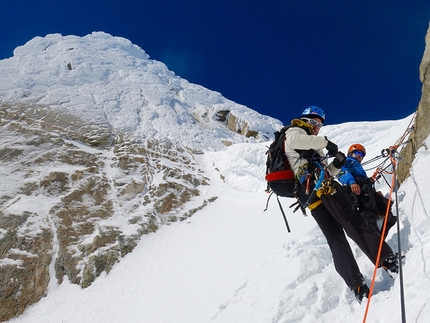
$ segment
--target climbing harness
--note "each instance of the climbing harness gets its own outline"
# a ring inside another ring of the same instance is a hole
[[[312,191],[310,191],[310,182],[313,174],[308,174],[306,177],[306,194],[310,194],[306,202],[301,202],[298,197],[296,202],[291,205],[290,208],[296,206],[293,212],[296,212],[300,208],[304,216],[306,216],[306,208],[312,210],[322,203],[321,199],[315,200],[317,201],[312,202],[315,197],[316,196],[320,197],[321,195],[319,191],[321,189],[327,175],[325,168],[321,163],[317,161],[313,161],[314,166],[319,170],[318,179]]]
[[[296,186],[294,190],[294,197],[296,198],[296,202],[291,205],[290,204],[290,208],[295,207],[293,211],[294,213],[299,209],[301,209],[303,215],[307,216],[306,212],[306,208],[312,211],[314,209],[322,203],[322,201],[319,197],[323,194],[333,194],[335,193],[334,189],[331,185],[332,178],[329,176],[321,162],[324,159],[328,157],[326,156],[323,157],[318,157],[319,161],[313,160],[312,163],[315,168],[312,172],[301,170],[296,176]],[[298,191],[297,186],[299,181],[301,177],[306,181],[306,194],[309,195],[305,203],[302,203],[298,197]],[[274,194],[276,195],[278,204],[280,209],[288,232],[290,233],[291,231],[289,224],[281,203],[279,199],[278,195]],[[311,192],[310,188],[310,183],[312,179],[312,174],[315,174],[317,179],[316,183]],[[266,204],[266,208],[262,211],[266,211],[268,209],[268,205],[273,192],[271,192],[268,198]],[[314,197],[318,197],[317,201]],[[318,172],[314,171],[318,169]]]

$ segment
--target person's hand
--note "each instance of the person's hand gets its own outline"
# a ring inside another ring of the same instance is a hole
[[[359,185],[355,183],[353,184],[351,184],[350,187],[351,190],[354,194],[359,195],[361,194],[361,189]]]
[[[328,154],[330,157],[334,157],[337,154],[338,150],[338,146],[332,142],[328,140],[328,142],[326,148],[328,152]]]
[[[343,165],[344,165],[346,161],[346,157],[344,153],[340,151],[339,150],[336,154],[334,161],[333,159],[333,164],[337,169],[341,169]]]

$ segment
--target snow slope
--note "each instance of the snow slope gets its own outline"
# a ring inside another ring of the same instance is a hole
[[[210,176],[212,184],[208,189],[219,196],[218,200],[185,222],[172,224],[144,238],[133,252],[125,257],[108,275],[97,280],[92,286],[84,290],[67,282],[50,291],[49,295],[10,323],[89,322],[134,322],[157,323],[244,322],[248,323],[277,322],[362,322],[366,303],[359,304],[334,270],[330,253],[324,239],[311,216],[305,217],[299,213],[293,213],[288,207],[294,200],[282,199],[292,231],[288,234],[276,203],[272,199],[268,211],[263,212],[267,196],[264,192],[262,157],[266,148],[263,144],[238,144],[219,152],[209,152],[202,156],[200,161]],[[429,191],[429,173],[424,170],[430,161],[428,150],[420,149],[412,169],[412,175],[400,188],[398,195],[402,249],[406,254],[406,262],[403,268],[406,312],[408,322],[427,322],[430,311],[428,291],[430,287],[428,259],[430,255],[430,239],[427,233],[430,227],[428,204],[424,201]],[[333,125],[325,128],[323,132],[345,150],[352,136],[371,151],[365,159],[377,155],[404,132],[411,117],[402,120]],[[376,278],[374,294],[371,300],[367,322],[401,322],[400,293],[400,278],[394,280],[379,269]],[[354,252],[361,268],[369,283],[373,273],[373,265],[352,242]],[[397,234],[393,228],[388,237],[389,244],[397,250]],[[375,142],[375,136],[379,138],[379,147]],[[224,182],[220,177],[220,172],[226,177]],[[382,191],[389,189],[381,184]]]

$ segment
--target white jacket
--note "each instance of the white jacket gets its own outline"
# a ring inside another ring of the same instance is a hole
[[[291,127],[286,131],[285,136],[285,153],[293,170],[296,175],[300,167],[306,164],[308,162],[305,158],[300,158],[300,154],[294,150],[296,149],[303,150],[308,150],[312,149],[316,151],[320,156],[326,156],[323,150],[327,145],[328,141],[326,138],[313,135],[309,135],[304,129],[297,127]],[[321,162],[328,167],[327,168],[331,175],[337,175],[340,170],[335,167],[332,162],[329,165],[326,158]]]

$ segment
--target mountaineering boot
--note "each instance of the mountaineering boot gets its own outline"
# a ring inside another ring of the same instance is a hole
[[[396,254],[392,254],[382,263],[382,267],[387,271],[387,273],[397,274],[399,271],[398,255]]]
[[[355,289],[354,290],[355,297],[360,304],[361,304],[363,297],[369,298],[368,297],[369,291],[370,291],[367,285],[367,284],[364,283],[364,285],[360,286]]]

